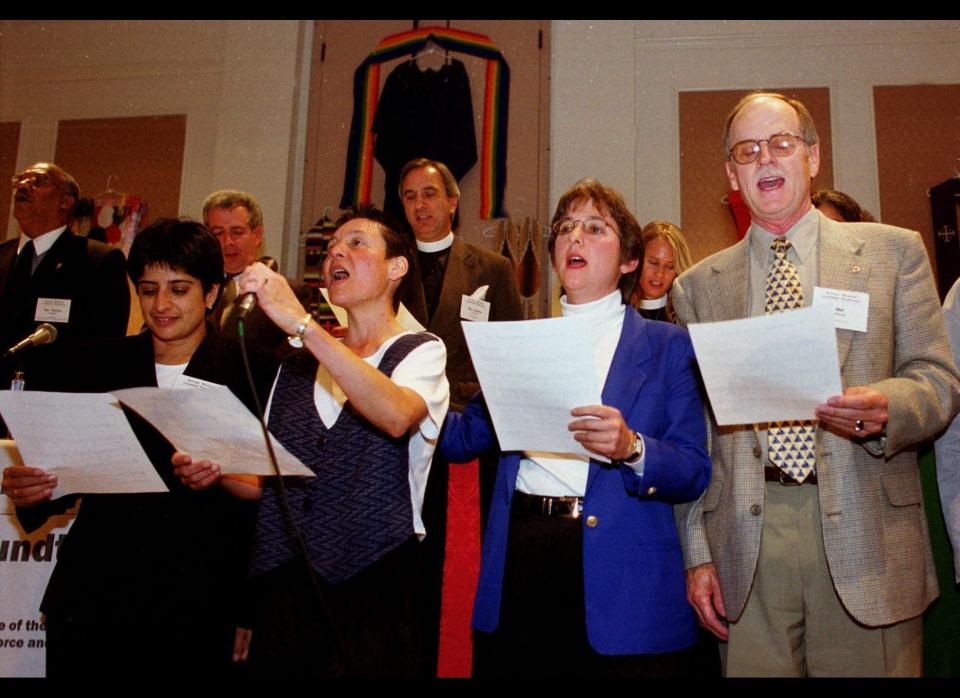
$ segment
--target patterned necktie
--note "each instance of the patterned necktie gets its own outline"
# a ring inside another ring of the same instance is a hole
[[[815,425],[813,421],[789,421],[770,424],[767,431],[769,460],[798,482],[803,482],[814,469],[816,452]],[[786,257],[792,243],[779,236],[771,245],[775,257],[767,274],[765,313],[770,314],[804,307],[803,291],[797,267]]]

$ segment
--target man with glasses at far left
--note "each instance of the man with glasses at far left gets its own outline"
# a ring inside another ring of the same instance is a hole
[[[4,356],[0,365],[0,390],[9,387],[15,371],[23,371],[24,388],[35,390],[57,390],[56,373],[60,373],[71,348],[86,341],[124,335],[128,322],[130,298],[126,277],[125,257],[120,249],[73,234],[68,226],[80,193],[76,180],[58,165],[39,162],[12,177],[13,212],[21,230],[20,236],[0,244],[0,355],[30,335],[43,323],[52,324],[58,332],[54,342]]]

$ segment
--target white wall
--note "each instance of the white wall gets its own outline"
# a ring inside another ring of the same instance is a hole
[[[58,121],[65,119],[102,118],[167,114],[187,114],[186,135],[179,214],[199,217],[203,197],[218,188],[238,188],[252,192],[263,205],[267,234],[264,251],[282,260],[282,268],[289,273],[296,270],[296,257],[282,252],[296,248],[296,235],[299,198],[299,157],[291,157],[302,124],[298,86],[303,63],[298,59],[309,22],[282,21],[33,21],[0,22],[0,121],[22,121],[17,167],[54,156]]]
[[[679,221],[678,91],[686,90],[749,89],[774,86],[830,88],[835,186],[854,195],[864,207],[880,214],[872,88],[876,85],[960,83],[960,21],[583,21],[552,22],[551,203],[576,179],[591,174],[621,191],[641,222],[655,218]],[[948,145],[960,154],[960,142]]]
[[[831,93],[836,188],[852,192],[869,210],[880,212],[871,90],[874,84],[960,83],[960,21],[553,21],[552,22],[550,202],[578,178],[592,174],[622,191],[640,220],[655,218],[680,219],[677,93],[681,90],[753,88],[763,86],[828,86]],[[53,157],[58,120],[182,113],[188,114],[180,213],[197,217],[204,195],[217,188],[235,187],[252,191],[263,204],[268,232],[265,252],[279,257],[286,272],[295,271],[306,87],[311,23],[307,21],[0,21],[0,121],[22,121],[18,166]]]

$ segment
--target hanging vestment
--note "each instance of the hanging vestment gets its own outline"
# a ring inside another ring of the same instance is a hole
[[[460,181],[477,160],[476,141],[469,79],[463,63],[456,59],[437,70],[422,71],[413,60],[398,65],[387,78],[377,107],[372,129],[376,135],[374,154],[385,173],[384,210],[404,221],[404,210],[398,192],[401,170],[406,163],[418,157],[424,157],[442,162],[448,166],[456,180]]]
[[[508,97],[509,93],[509,69],[502,55],[489,38],[482,34],[440,27],[425,27],[385,37],[357,69],[354,78],[354,110],[348,147],[346,172],[341,207],[370,202],[374,154],[374,120],[377,109],[380,80],[380,64],[418,51],[431,41],[444,49],[485,58],[487,62],[484,96],[482,144],[480,156],[481,168],[481,219],[504,217],[503,199],[506,175]]]
[[[940,297],[942,301],[960,274],[960,248],[957,236],[958,226],[957,207],[960,202],[960,178],[953,177],[929,189],[933,225],[936,263]]]

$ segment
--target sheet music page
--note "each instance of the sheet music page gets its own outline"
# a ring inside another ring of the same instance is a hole
[[[114,395],[158,429],[181,452],[189,453],[194,460],[210,460],[219,464],[224,474],[274,475],[259,422],[230,390],[224,386],[207,382],[199,389],[164,389],[153,387],[132,388],[114,391]],[[271,441],[282,475],[313,476],[313,472],[292,455],[271,435]]]
[[[821,305],[780,313],[724,322],[692,324],[688,328],[713,411],[718,425],[749,424],[778,421],[815,419],[815,406],[826,402],[829,397],[843,394],[831,306]]]
[[[0,391],[0,411],[13,436],[24,463],[56,474],[58,479],[53,498],[76,493],[127,493],[168,491],[134,434],[116,398],[108,393],[66,393],[35,391],[8,391]]]
[[[601,388],[596,372],[590,324],[585,317],[567,317],[511,322],[462,322],[465,337],[501,447],[504,451],[521,450],[579,454],[602,460],[579,444],[567,427],[574,419],[569,412],[575,407],[601,404]]]

